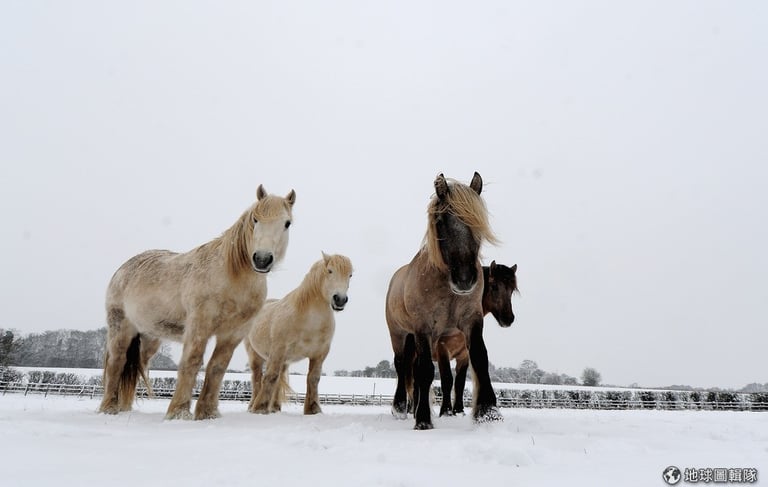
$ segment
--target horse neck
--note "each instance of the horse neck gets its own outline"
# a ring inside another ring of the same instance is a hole
[[[482,302],[483,316],[487,316],[492,310],[492,305],[487,303],[488,296],[490,292],[489,281],[489,276],[490,274],[489,267],[485,266],[482,266],[483,278],[483,286]]]
[[[304,307],[309,305],[315,301],[326,301],[321,291],[323,276],[323,271],[320,263],[316,263],[305,276],[301,284],[294,291],[294,295],[300,307]]]

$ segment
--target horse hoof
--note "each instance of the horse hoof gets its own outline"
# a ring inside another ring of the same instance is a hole
[[[453,415],[458,416],[465,416],[466,414],[464,410],[454,410],[453,413]]]
[[[189,420],[193,419],[192,414],[187,410],[177,410],[179,411],[168,412],[165,417],[166,420]]]
[[[399,420],[403,420],[407,419],[407,412],[404,410],[400,410],[397,408],[393,406],[391,410],[392,416]]]
[[[205,412],[196,412],[195,415],[194,419],[197,420],[204,420],[217,419],[221,417],[221,413],[217,410],[213,410],[215,411]]]
[[[319,405],[316,404],[311,407],[307,408],[305,408],[304,413],[306,415],[313,415],[317,414],[322,413],[322,411]]]
[[[420,421],[415,424],[414,429],[417,430],[430,430],[434,428],[433,424],[430,422]]]
[[[484,423],[499,422],[503,422],[504,418],[496,407],[490,407],[484,411],[476,414],[474,419],[476,423]]]
[[[110,415],[116,415],[119,413],[119,409],[116,405],[115,407],[108,407],[100,408],[98,412]]]
[[[440,416],[454,416],[454,412],[450,409],[440,410]]]

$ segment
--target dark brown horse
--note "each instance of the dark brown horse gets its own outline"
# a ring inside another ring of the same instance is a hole
[[[392,410],[394,416],[404,420],[407,415],[407,385],[413,380],[416,430],[433,428],[429,398],[435,368],[432,359],[432,344],[441,336],[458,331],[468,337],[468,348],[476,385],[475,403],[473,409],[473,418],[477,421],[501,420],[488,372],[488,357],[482,334],[483,324],[481,266],[478,253],[484,241],[495,243],[496,239],[490,227],[485,203],[480,196],[482,189],[482,179],[476,172],[469,186],[456,181],[448,181],[441,173],[434,182],[436,194],[428,208],[428,224],[424,244],[410,263],[397,270],[391,279],[386,300],[386,315],[398,378]]]
[[[451,334],[440,336],[434,345],[433,354],[433,360],[437,361],[441,379],[442,401],[440,412],[441,416],[446,415],[463,414],[464,410],[463,397],[467,371],[469,363],[469,355],[464,334],[455,329]],[[490,266],[483,266],[484,284],[482,302],[482,307],[484,316],[491,313],[502,328],[510,327],[515,318],[511,304],[511,296],[517,289],[516,264],[510,267],[492,261]],[[451,371],[450,363],[451,359],[456,359],[456,375],[455,381]],[[451,392],[452,386],[454,391],[454,401],[451,407]]]

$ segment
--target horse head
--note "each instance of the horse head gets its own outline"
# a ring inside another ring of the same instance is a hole
[[[257,201],[250,211],[250,220],[248,224],[252,230],[246,242],[248,259],[254,271],[265,274],[271,270],[275,262],[282,260],[287,248],[289,237],[289,229],[292,219],[292,208],[296,198],[295,190],[291,190],[285,197],[281,197],[267,194],[262,184],[258,186],[257,193]]]
[[[343,310],[348,301],[348,289],[353,270],[351,262],[348,257],[341,255],[328,255],[322,252],[324,267],[323,266],[324,277],[322,291],[324,297],[330,302],[331,306],[334,311],[339,311]]]
[[[484,267],[484,289],[482,302],[484,314],[490,311],[501,327],[509,327],[513,323],[515,318],[511,303],[511,297],[513,293],[517,291],[517,283],[516,276],[517,264],[510,267],[492,261],[489,267]]]
[[[495,241],[488,223],[487,211],[483,201],[480,197],[483,185],[481,177],[476,171],[469,186],[455,181],[446,180],[443,174],[439,174],[434,183],[436,194],[430,207],[430,226],[428,230],[428,246],[432,245],[431,257],[439,266],[448,271],[451,291],[456,294],[463,295],[472,293],[478,281],[478,258],[481,245],[484,240]]]

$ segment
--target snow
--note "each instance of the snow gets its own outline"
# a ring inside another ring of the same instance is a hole
[[[319,486],[530,485],[607,485],[640,486],[664,485],[660,474],[669,464],[682,468],[751,467],[768,476],[768,415],[761,413],[694,411],[620,411],[503,409],[504,423],[475,425],[469,417],[436,418],[434,431],[413,431],[413,420],[397,421],[390,415],[388,406],[325,406],[323,415],[303,416],[299,405],[287,404],[281,413],[267,416],[248,414],[244,402],[222,401],[220,419],[207,421],[164,421],[168,400],[139,400],[132,412],[109,416],[95,413],[99,399],[53,396],[9,394],[0,397],[0,430],[2,434],[2,484],[12,486],[36,485],[185,486],[315,485]]]

